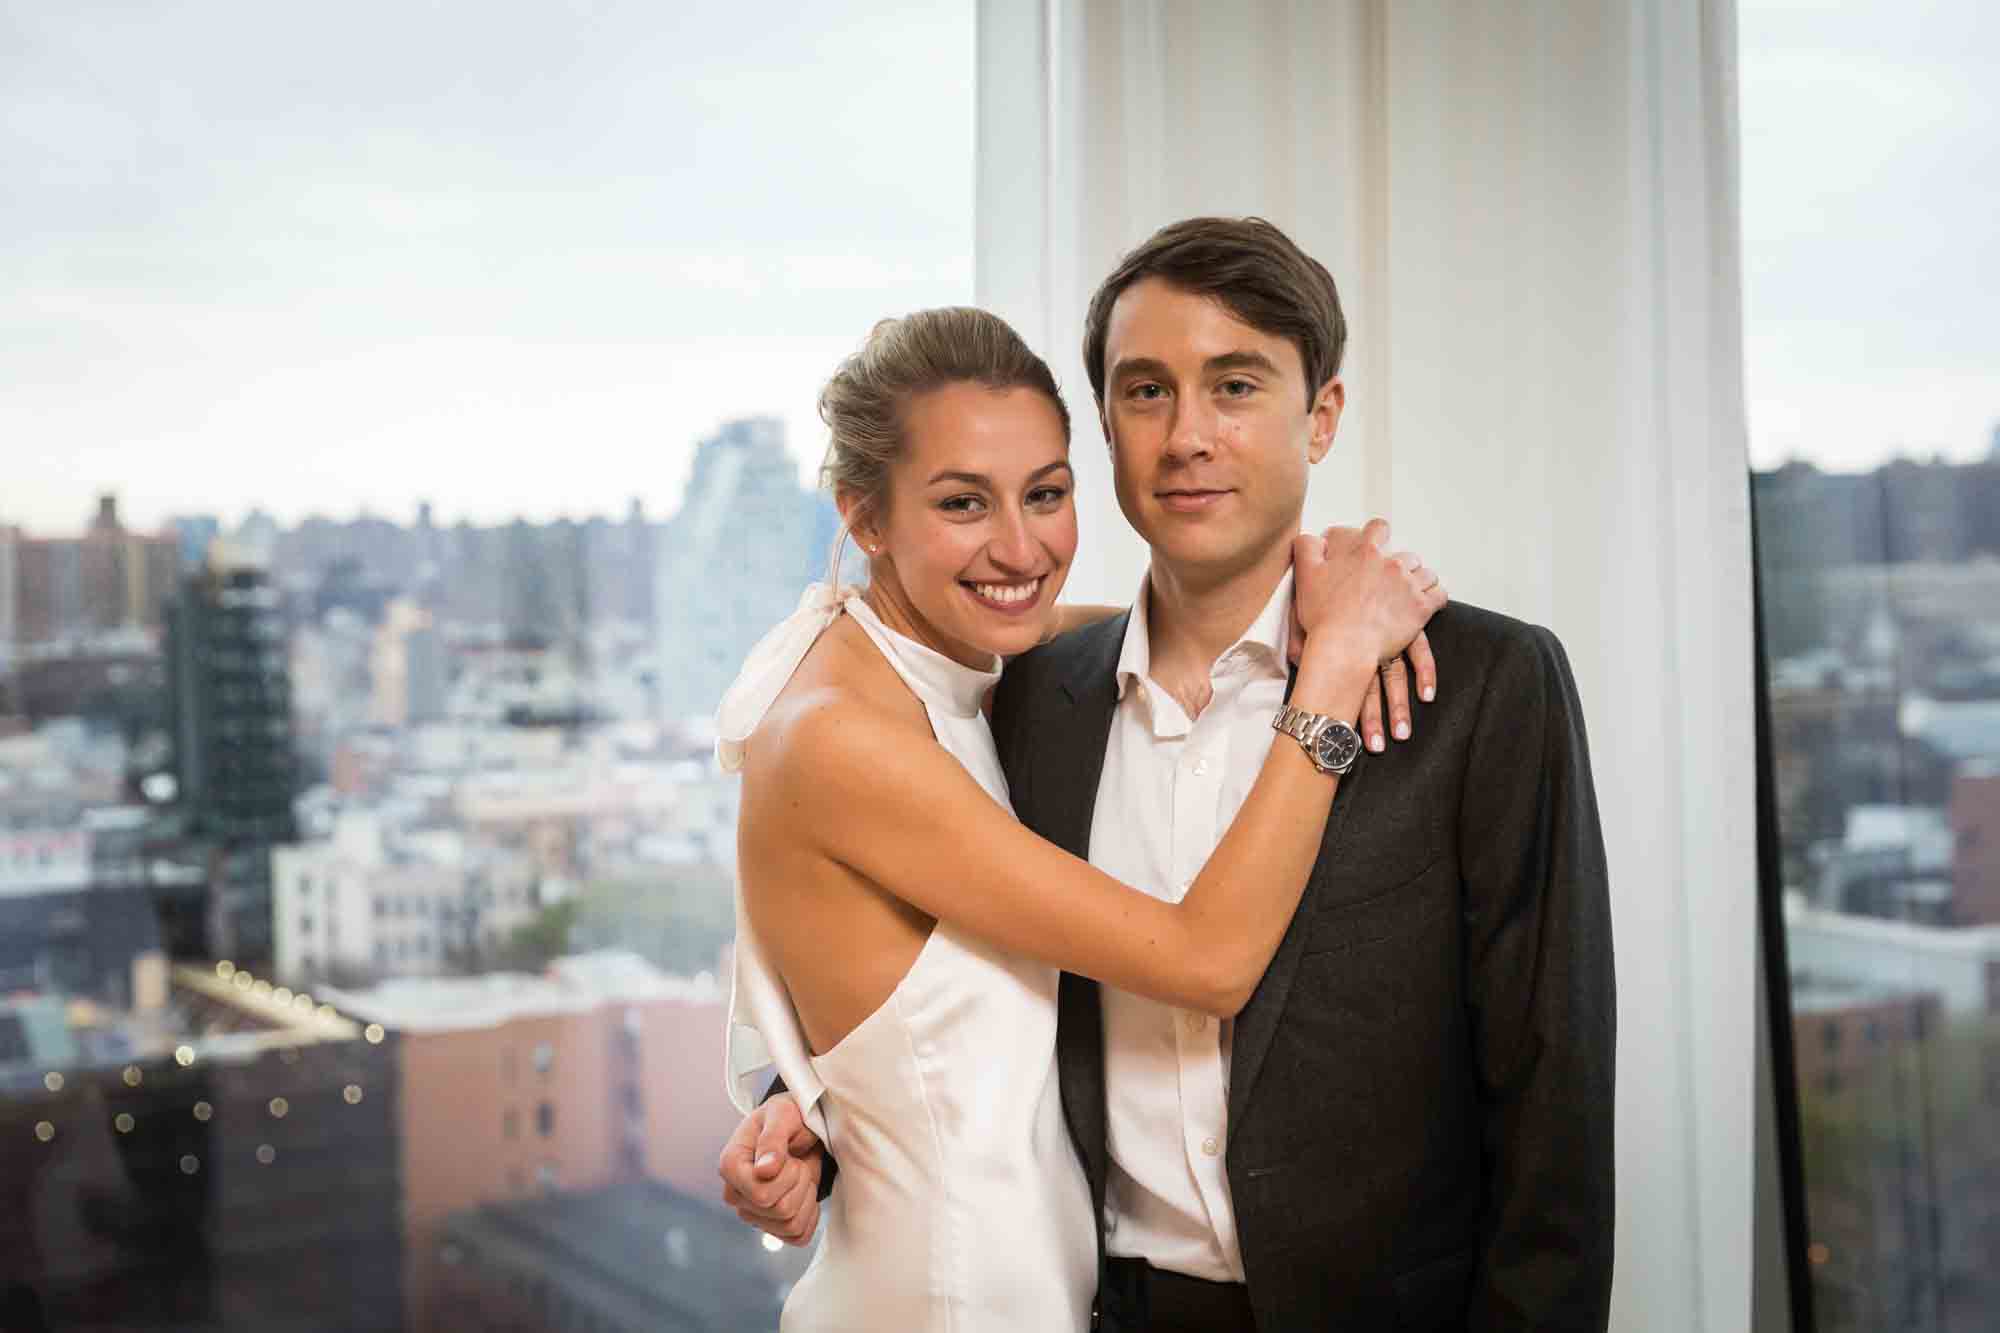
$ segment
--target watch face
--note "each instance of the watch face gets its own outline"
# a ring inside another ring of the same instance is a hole
[[[1316,757],[1321,768],[1336,772],[1344,772],[1352,765],[1360,750],[1360,738],[1353,728],[1341,723],[1332,723],[1322,730],[1315,743]]]

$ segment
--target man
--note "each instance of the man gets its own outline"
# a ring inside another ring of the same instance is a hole
[[[1286,937],[1250,1004],[1229,1024],[1063,977],[1058,1048],[1065,1115],[1096,1201],[1103,1257],[1098,1304],[1104,1329],[1603,1329],[1611,1275],[1614,1000],[1606,871],[1577,696],[1561,646],[1546,630],[1457,604],[1433,619],[1428,639],[1451,687],[1424,705],[1409,743],[1387,748],[1377,734],[1341,782],[1314,872]],[[1018,816],[1038,832],[1134,886],[1176,900],[1223,834],[1255,775],[1284,695],[1289,543],[1301,524],[1308,468],[1326,454],[1345,398],[1338,372],[1345,330],[1332,277],[1267,222],[1196,218],[1165,228],[1128,256],[1096,292],[1086,323],[1085,357],[1125,515],[1152,548],[1149,572],[1129,613],[1064,636],[1010,664],[995,699],[993,726]],[[781,1104],[746,1121],[722,1162],[727,1198],[759,1226],[798,1239],[814,1225],[818,1156]]]

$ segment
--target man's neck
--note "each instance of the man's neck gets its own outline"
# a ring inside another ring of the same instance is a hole
[[[1264,609],[1290,566],[1291,542],[1287,539],[1245,564],[1224,568],[1178,565],[1155,552],[1147,584],[1147,613],[1152,675],[1177,694],[1207,679],[1217,658],[1238,642]]]

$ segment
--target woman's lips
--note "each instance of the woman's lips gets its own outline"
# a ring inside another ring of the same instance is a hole
[[[988,610],[1007,615],[1021,615],[1032,611],[1039,603],[1045,579],[1038,577],[1025,583],[962,581],[962,585],[977,603]]]

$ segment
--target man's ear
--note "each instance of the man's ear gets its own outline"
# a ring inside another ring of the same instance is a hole
[[[1312,425],[1308,451],[1309,461],[1316,464],[1323,459],[1330,450],[1344,405],[1344,382],[1336,375],[1325,382],[1315,396],[1309,415]]]

